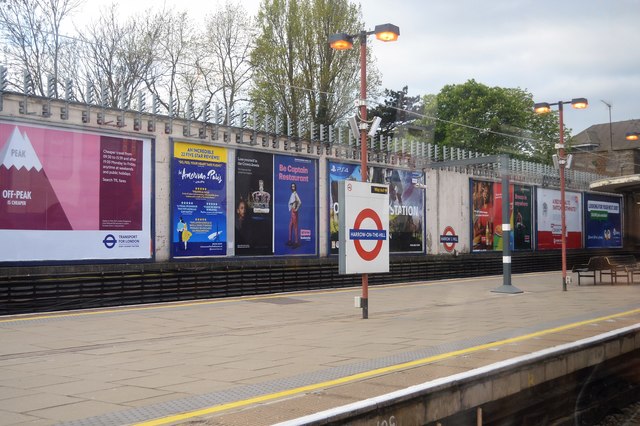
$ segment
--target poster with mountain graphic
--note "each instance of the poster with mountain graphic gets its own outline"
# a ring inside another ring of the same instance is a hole
[[[0,122],[0,238],[13,244],[0,246],[0,262],[27,261],[67,261],[87,259],[147,259],[151,257],[151,141],[111,136],[46,127]]]
[[[0,222],[4,229],[43,230],[70,230],[71,226],[43,169],[41,163],[28,138],[27,134],[21,134],[16,126],[8,141],[0,152],[0,184],[2,188],[2,197],[4,202],[0,204]]]

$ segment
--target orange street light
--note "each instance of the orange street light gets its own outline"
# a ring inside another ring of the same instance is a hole
[[[626,133],[625,138],[626,140],[631,141],[638,141],[640,138],[640,133],[638,132],[628,132],[630,133]]]
[[[330,47],[336,50],[347,50],[353,48],[353,37],[345,33],[339,33],[333,35],[329,37],[329,41]]]
[[[399,27],[389,23],[387,24],[377,25],[374,30],[377,39],[384,42],[397,41],[399,34]]]

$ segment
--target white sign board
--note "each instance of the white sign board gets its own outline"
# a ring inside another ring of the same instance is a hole
[[[555,189],[537,188],[536,199],[537,197],[537,246],[539,250],[552,249],[560,249],[562,245],[561,198],[561,192]],[[582,193],[566,191],[565,196],[565,207],[566,245],[567,249],[577,249],[582,247],[582,230],[583,226],[582,219]]]
[[[389,190],[387,185],[353,181],[339,181],[339,189],[340,223],[339,232],[339,274],[374,273],[389,272]]]

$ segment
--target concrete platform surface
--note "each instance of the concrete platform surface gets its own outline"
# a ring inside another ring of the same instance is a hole
[[[511,283],[523,293],[511,294],[492,292],[503,284],[501,276],[436,281],[369,287],[369,319],[362,319],[361,310],[353,306],[362,289],[355,288],[183,302],[43,314],[0,317],[0,425],[99,425],[200,423],[214,425],[269,425],[339,406],[536,351],[640,323],[640,284],[569,285],[568,291],[562,292],[560,272],[514,275]]]

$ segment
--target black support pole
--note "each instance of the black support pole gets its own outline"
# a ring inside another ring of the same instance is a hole
[[[509,157],[501,154],[500,159],[502,203],[502,234],[503,256],[503,285],[491,291],[493,292],[506,293],[510,293],[514,294],[524,292],[511,284],[511,239],[510,208],[510,193],[509,188],[510,184],[509,173]]]

